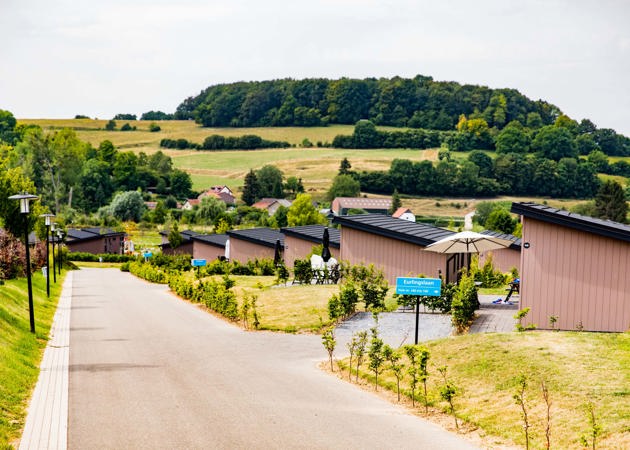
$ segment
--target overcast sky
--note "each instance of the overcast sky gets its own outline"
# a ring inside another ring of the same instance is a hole
[[[548,100],[574,119],[590,118],[599,128],[613,128],[630,137],[630,0],[299,0],[98,0],[0,0],[0,28],[4,37],[0,50],[0,109],[10,110],[17,118],[70,118],[78,114],[107,119],[118,113],[140,114],[153,109],[172,113],[180,102],[212,84],[239,81],[317,77],[379,77],[429,75],[435,79],[517,89],[530,98]]]

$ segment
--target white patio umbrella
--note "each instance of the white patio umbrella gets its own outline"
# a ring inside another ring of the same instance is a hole
[[[440,253],[479,253],[487,251],[509,247],[514,242],[510,240],[470,231],[463,231],[444,238],[426,247],[425,250]]]

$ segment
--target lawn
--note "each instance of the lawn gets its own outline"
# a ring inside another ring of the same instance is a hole
[[[51,298],[46,298],[46,280],[38,270],[32,277],[34,311],[36,335],[30,333],[26,279],[10,280],[0,286],[0,368],[0,448],[7,448],[20,437],[25,421],[28,401],[35,386],[39,373],[39,366],[47,340],[60,293],[64,275],[57,277],[57,284],[51,279]]]
[[[593,404],[597,420],[604,430],[597,443],[599,448],[630,448],[630,334],[570,332],[526,332],[503,334],[488,333],[454,337],[427,343],[430,354],[428,365],[428,399],[431,406],[428,416],[454,429],[454,423],[444,415],[447,405],[440,397],[439,391],[443,384],[443,380],[437,369],[447,366],[447,377],[458,387],[454,402],[458,418],[466,420],[465,430],[475,429],[495,445],[499,443],[525,445],[521,412],[513,397],[518,390],[520,376],[525,375],[527,383],[525,398],[530,424],[530,448],[545,449],[546,408],[541,391],[541,380],[547,384],[551,401],[551,448],[582,448],[578,438],[590,432],[585,406],[589,401]],[[389,369],[379,376],[379,383],[396,392],[395,378]],[[423,396],[419,394],[415,409],[420,415],[425,415]],[[365,363],[361,372],[373,386],[373,379]],[[405,392],[409,392],[409,377],[405,378],[401,385]],[[340,363],[346,369],[343,378],[347,380],[347,358]]]

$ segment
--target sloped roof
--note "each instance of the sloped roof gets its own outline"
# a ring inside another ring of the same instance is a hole
[[[200,234],[200,233],[196,232],[192,230],[184,230],[180,232],[180,233],[181,238],[182,236],[183,242],[187,242],[191,241],[192,238]],[[160,235],[168,237],[170,233],[170,231],[160,231]]]
[[[91,227],[89,228],[81,228],[83,229],[69,228],[67,229],[67,233],[66,240],[69,242],[83,241],[87,240],[98,239],[105,237],[118,236],[124,236],[125,232],[118,232],[108,228]]]
[[[283,234],[312,242],[316,244],[321,244],[323,239],[323,234],[326,227],[322,225],[304,225],[306,226],[301,226],[282,228],[281,231]],[[335,228],[328,228],[329,232],[329,237],[330,247],[336,248],[340,248],[340,240],[341,234],[339,229]]]
[[[389,198],[374,198],[352,197],[337,197],[334,201],[338,202],[340,208],[353,209],[381,209],[388,210],[391,206],[392,200]]]
[[[366,232],[423,246],[426,246],[455,233],[452,231],[426,224],[413,222],[380,214],[363,214],[361,215],[338,216],[333,219],[333,223],[339,223],[342,227],[346,227]]]
[[[228,238],[228,234],[199,234],[192,237],[192,240],[202,242],[205,244],[212,245],[218,247],[225,248]]]
[[[521,202],[512,204],[511,212],[545,222],[563,226],[581,231],[599,235],[628,242],[630,242],[630,226],[613,221],[600,219],[573,213],[563,210],[531,202]]]
[[[404,214],[408,212],[408,213],[412,213],[412,211],[408,208],[403,207],[399,207],[392,215],[392,217],[398,218],[402,216]]]
[[[490,236],[510,240],[514,242],[509,248],[521,251],[521,246],[522,242],[520,238],[510,234],[506,234],[490,230],[484,230],[479,233]]]
[[[256,244],[274,248],[277,240],[280,240],[281,246],[284,249],[284,236],[278,229],[264,228],[252,228],[248,229],[227,231],[227,235],[231,238],[244,240]]]
[[[269,198],[263,198],[251,206],[258,209],[267,209],[275,203],[279,203],[281,205],[286,207],[290,207],[292,203],[291,201],[285,199]]]

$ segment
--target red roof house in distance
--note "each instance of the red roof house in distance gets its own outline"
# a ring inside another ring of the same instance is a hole
[[[409,208],[401,207],[400,207],[393,213],[392,217],[410,221],[415,223],[416,219],[415,216]]]
[[[230,188],[226,186],[212,186],[207,190],[199,195],[197,200],[201,200],[205,197],[213,197],[221,200],[228,205],[235,205],[236,200]]]
[[[253,204],[252,207],[259,209],[267,210],[270,216],[274,214],[280,206],[290,207],[292,203],[291,201],[284,199],[268,198],[264,198],[259,201]]]

